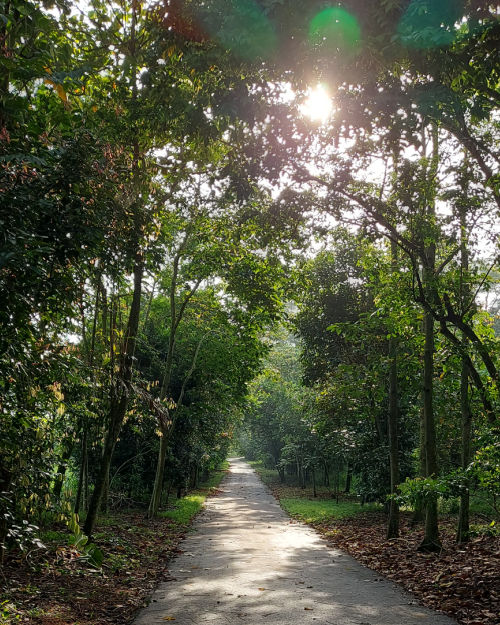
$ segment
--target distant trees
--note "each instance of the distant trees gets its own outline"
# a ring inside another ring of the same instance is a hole
[[[464,382],[462,352],[451,349],[446,337],[432,333],[432,363],[430,376],[423,364],[430,351],[423,332],[424,312],[414,298],[414,278],[411,265],[403,255],[394,256],[394,249],[339,228],[332,233],[326,250],[305,263],[301,273],[301,292],[297,299],[298,311],[291,319],[299,340],[288,338],[276,343],[265,371],[253,385],[241,440],[246,453],[278,469],[282,478],[292,474],[300,485],[307,479],[314,489],[320,466],[337,481],[340,473],[354,482],[353,491],[363,499],[376,498],[384,502],[391,493],[388,526],[388,538],[398,535],[398,504],[403,502],[421,510],[422,504],[435,506],[432,518],[427,520],[425,538],[438,539],[438,500],[460,498],[457,540],[468,540],[467,522],[471,488],[475,493],[478,480],[485,479],[483,457],[492,453],[491,440],[496,436],[477,389]],[[423,461],[428,456],[429,442],[425,437],[424,402],[429,402],[434,415],[435,437],[435,468],[431,473]],[[300,387],[301,372],[295,369],[293,393],[283,378],[288,370],[284,353],[291,353],[302,366],[303,379],[309,388]],[[476,308],[473,323],[478,333],[489,332],[492,318]],[[489,502],[491,516],[495,517],[495,496],[491,488],[481,493]],[[454,266],[447,269],[448,290],[455,274]],[[425,385],[431,383],[433,392],[428,398],[424,393]],[[433,549],[436,545],[423,544],[422,549]]]

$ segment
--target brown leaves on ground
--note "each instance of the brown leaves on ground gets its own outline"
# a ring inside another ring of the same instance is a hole
[[[457,620],[460,625],[500,625],[500,537],[482,536],[474,538],[467,544],[459,545],[455,544],[456,521],[452,517],[440,520],[440,528],[443,550],[435,555],[416,551],[423,538],[423,527],[412,526],[409,515],[402,514],[400,539],[386,540],[386,515],[381,512],[369,512],[347,519],[316,523],[312,524],[328,541],[333,546],[346,552],[365,565],[402,586],[418,598],[421,603],[446,614]],[[271,489],[276,497],[304,497],[304,491],[297,488],[272,484]]]
[[[48,551],[40,551],[26,559],[11,557],[3,566],[2,600],[14,606],[19,619],[12,622],[33,625],[87,625],[125,624],[131,622],[138,609],[143,606],[159,582],[168,579],[167,562],[178,550],[178,545],[183,536],[182,530],[169,519],[146,520],[143,511],[117,514],[104,525],[97,528],[96,541],[106,556],[101,570],[96,570],[76,557],[74,550],[63,545],[49,544]]]
[[[345,551],[370,568],[380,572],[383,576],[396,582],[415,595],[421,602],[454,618],[462,625],[498,625],[500,612],[500,569],[499,565],[500,539],[486,536],[475,538],[465,545],[457,545],[454,541],[455,525],[452,520],[442,521],[440,525],[443,548],[439,554],[428,554],[416,552],[423,536],[422,528],[411,526],[409,518],[403,517],[401,524],[401,538],[386,541],[386,520],[384,515],[371,513],[352,519],[317,525],[317,529],[326,537],[331,544]]]

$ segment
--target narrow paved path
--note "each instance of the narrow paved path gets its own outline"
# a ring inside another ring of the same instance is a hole
[[[287,625],[307,623],[321,625],[454,625],[453,620],[418,605],[412,597],[340,551],[331,549],[311,528],[291,521],[246,462],[233,458],[230,472],[222,484],[223,494],[208,500],[206,508],[195,525],[196,531],[188,536],[182,547],[184,551],[171,565],[170,572],[173,579],[158,588],[149,606],[139,614],[134,625],[156,625],[175,620],[176,625],[200,625],[213,622],[225,624],[260,625]]]

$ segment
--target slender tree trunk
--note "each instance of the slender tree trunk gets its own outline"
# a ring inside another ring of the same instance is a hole
[[[76,496],[75,500],[74,511],[78,515],[81,507],[82,497],[84,487],[85,475],[87,461],[88,445],[88,439],[87,427],[84,423],[83,430],[80,465],[79,478]]]
[[[84,486],[83,493],[82,508],[86,510],[90,499],[89,468],[89,456],[88,449],[85,456],[84,469],[84,476],[83,474],[84,483],[83,481]]]
[[[105,479],[104,486],[100,504],[100,512],[103,514],[107,514],[109,510],[109,500],[110,480],[109,469]]]
[[[400,479],[399,460],[398,425],[399,417],[398,394],[397,369],[397,346],[396,339],[391,338],[389,342],[390,365],[389,380],[389,402],[388,425],[389,452],[390,470],[390,479],[391,495],[396,495]],[[397,501],[390,499],[387,532],[387,539],[395,538],[399,536],[399,507]]]
[[[463,470],[467,469],[470,462],[471,433],[472,429],[472,415],[469,404],[468,373],[468,368],[467,363],[463,362],[461,373],[461,419],[462,423],[461,434],[462,441],[461,456],[461,462]],[[468,541],[470,532],[469,521],[470,495],[470,487],[468,479],[461,492],[460,499],[457,534],[456,539],[458,543],[463,543]]]
[[[61,495],[65,474],[67,469],[67,465],[72,453],[74,446],[74,442],[75,441],[71,440],[65,449],[61,459],[61,462],[58,468],[53,490],[54,496],[59,500]]]
[[[120,366],[118,378],[111,386],[111,393],[108,426],[100,468],[89,505],[83,531],[90,538],[94,529],[103,494],[107,483],[109,483],[109,473],[114,450],[128,406],[133,372],[133,361],[137,336],[139,327],[142,291],[142,283],[144,275],[144,259],[141,245],[144,219],[140,202],[140,171],[139,167],[140,151],[138,129],[134,128],[135,134],[132,144],[132,164],[131,171],[135,197],[135,203],[132,207],[134,212],[134,270],[133,293],[123,346],[120,356]],[[136,31],[140,1],[132,0],[132,12],[131,16],[129,58],[131,65],[131,102],[132,116],[136,115],[138,89],[137,80],[138,75],[136,54],[137,50]],[[121,306],[118,311],[121,315]]]
[[[177,308],[176,294],[178,274],[184,247],[188,239],[187,234],[174,257],[169,297],[170,301],[170,330],[163,377],[160,392],[160,399],[165,399],[171,390],[170,386],[172,375],[174,350],[175,346],[177,329],[183,317],[186,308],[191,298],[197,290],[202,281],[196,283],[185,297],[181,305]],[[161,427],[165,441],[160,441],[160,451],[157,462],[163,462],[163,466],[157,466],[153,491],[148,510],[148,518],[154,518],[157,514],[162,494],[165,457],[161,452],[162,444],[166,446],[167,436],[171,435],[175,426],[177,411],[182,404],[186,386],[194,370],[203,338],[202,338],[197,346],[190,369],[183,382],[176,404],[176,412],[169,426],[165,428]]]
[[[426,477],[432,478],[437,476],[438,468],[433,395],[435,342],[434,337],[434,318],[427,309],[424,313],[424,361],[423,384],[423,405],[424,441],[426,464]],[[435,125],[432,129],[433,151],[431,167],[429,174],[428,186],[432,189],[429,193],[427,211],[428,236],[431,242],[426,246],[425,255],[425,265],[423,271],[423,280],[424,288],[429,296],[433,289],[433,282],[435,278],[436,250],[433,229],[435,219],[435,178],[437,174],[438,158],[438,132]],[[425,507],[425,528],[424,537],[419,547],[420,551],[441,551],[441,544],[438,525],[438,503],[436,494],[432,493],[426,498]]]
[[[394,337],[389,340],[389,357],[390,361],[389,382],[389,401],[388,424],[389,457],[390,467],[390,479],[391,495],[396,495],[400,479],[399,460],[399,448],[398,433],[399,411],[398,383],[397,374],[397,341]],[[390,499],[387,532],[387,539],[395,538],[399,536],[399,525],[400,517],[398,504],[394,499]],[[392,272],[396,272],[396,243],[391,241]]]
[[[195,490],[198,486],[199,474],[199,467],[197,463],[195,463],[193,468],[193,472],[191,488]]]
[[[461,461],[462,469],[466,470],[470,462],[471,452],[472,415],[469,400],[469,368],[467,360],[463,356],[462,360],[460,394],[461,400]],[[467,273],[469,269],[469,261],[467,239],[466,211],[463,205],[460,211],[461,243],[462,297],[462,308],[464,309],[470,296],[470,290],[467,286]],[[460,544],[468,541],[470,532],[469,521],[470,497],[470,485],[468,479],[461,492],[456,540]],[[465,350],[467,343],[467,339],[464,335],[462,341]]]
[[[344,494],[348,494],[351,492],[352,474],[352,467],[350,463],[347,464],[346,473],[346,478]]]
[[[141,253],[138,248],[134,272],[134,289],[127,327],[125,344],[123,348],[121,359],[120,375],[112,387],[108,425],[100,467],[90,502],[84,526],[84,533],[91,537],[96,522],[99,509],[106,484],[109,479],[109,472],[113,453],[127,409],[133,370],[133,358],[140,314],[143,271],[143,262]]]
[[[172,487],[172,480],[168,480],[166,493],[165,498],[165,506],[169,505],[168,504],[169,499]]]
[[[156,472],[153,490],[148,510],[148,518],[153,518],[157,515],[160,505],[162,493],[162,489],[164,478],[164,471],[166,455],[168,447],[168,432],[163,431],[160,441],[158,457],[156,468]]]
[[[426,460],[425,455],[424,424],[423,397],[423,390],[422,388],[421,401],[421,406],[419,418],[419,468],[418,473],[419,477],[426,477]],[[420,495],[417,499],[411,522],[412,525],[417,525],[423,523],[425,516],[425,507],[423,499]]]
[[[435,477],[437,473],[437,457],[435,425],[433,406],[434,342],[434,321],[432,315],[425,313],[425,337],[423,386],[424,441],[426,464],[426,477]],[[423,541],[419,547],[420,551],[439,551],[441,547],[438,525],[438,506],[436,494],[430,494],[425,500],[425,531]]]
[[[6,553],[5,542],[7,538],[7,531],[8,529],[7,520],[2,513],[0,516],[0,564],[3,564],[5,553]],[[12,482],[12,472],[0,464],[0,493],[7,493],[10,491]]]
[[[313,466],[311,470],[312,472],[312,477],[313,493],[313,497],[315,498],[317,497],[316,484],[315,467]]]

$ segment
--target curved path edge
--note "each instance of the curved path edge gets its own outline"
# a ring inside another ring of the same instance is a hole
[[[200,625],[213,622],[248,625],[290,625],[296,622],[319,625],[457,625],[454,620],[420,605],[414,597],[341,551],[331,548],[314,530],[303,524],[291,520],[248,464],[241,459],[230,459],[230,471],[221,485],[221,494],[208,499],[204,510],[196,520],[193,531],[182,544],[183,553],[172,562],[169,570],[172,580],[162,583],[156,590],[149,605],[141,611],[135,621],[134,625],[159,625],[171,620],[178,625]]]

